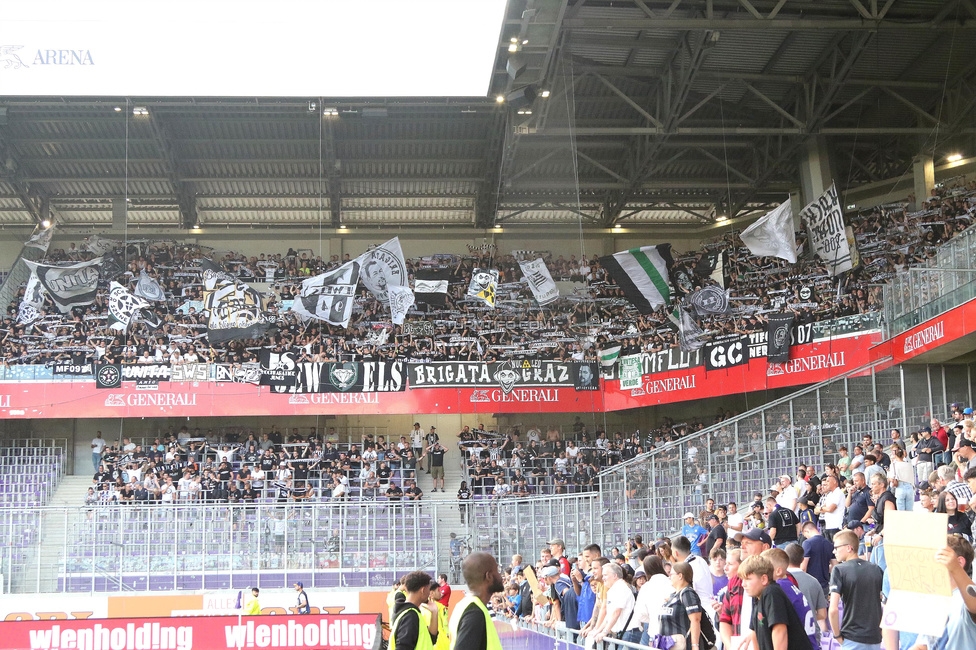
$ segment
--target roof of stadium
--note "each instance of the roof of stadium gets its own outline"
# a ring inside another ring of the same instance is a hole
[[[918,151],[931,152],[937,161],[956,150],[976,149],[976,1],[960,0],[509,0],[487,95],[475,98],[312,98],[0,97],[0,225],[31,225],[51,214],[63,225],[98,228],[112,223],[112,214],[128,201],[128,223],[150,227],[386,227],[435,226],[484,229],[504,225],[581,224],[585,227],[668,227],[702,231],[720,217],[745,218],[784,200],[799,184],[799,155],[812,135],[827,140],[838,185],[845,190],[910,172]]]

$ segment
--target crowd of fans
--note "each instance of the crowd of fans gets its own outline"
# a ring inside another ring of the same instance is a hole
[[[742,506],[707,499],[699,511],[685,513],[680,534],[647,542],[638,533],[607,550],[594,543],[570,550],[563,539],[552,539],[537,558],[515,554],[507,568],[504,592],[495,595],[491,605],[497,616],[533,621],[542,626],[569,629],[580,642],[617,638],[655,648],[709,647],[718,639],[732,649],[734,637],[755,635],[758,648],[881,647],[883,634],[889,648],[971,648],[976,637],[976,595],[971,594],[976,516],[976,437],[971,410],[954,403],[948,423],[935,419],[905,439],[897,429],[883,443],[866,436],[851,452],[840,446],[840,459],[821,468],[799,465],[795,474],[771,477],[772,487]],[[944,633],[933,637],[881,629],[882,601],[891,589],[885,546],[899,541],[886,535],[885,517],[898,510],[948,514],[946,545],[934,558],[946,567],[953,590]],[[770,634],[781,634],[787,645],[773,644]]]
[[[550,254],[546,251],[516,251],[529,260],[541,255],[563,292],[558,301],[539,308],[523,278],[515,254],[501,254],[491,246],[465,254],[444,254],[406,260],[410,277],[422,269],[440,269],[450,274],[449,292],[444,307],[421,304],[409,312],[407,322],[431,321],[434,335],[412,335],[390,324],[389,310],[361,287],[348,329],[317,321],[304,323],[287,307],[300,291],[300,281],[348,262],[349,256],[325,259],[306,249],[249,256],[172,241],[113,242],[99,238],[97,247],[88,241],[48,250],[45,263],[85,261],[99,254],[105,258],[101,289],[94,303],[61,315],[48,298],[39,320],[30,325],[18,324],[17,315],[23,291],[10,303],[1,327],[0,356],[5,364],[83,363],[100,360],[128,363],[256,363],[258,348],[278,345],[295,350],[301,361],[363,360],[397,358],[412,360],[492,360],[533,357],[567,360],[594,360],[597,349],[620,343],[624,353],[662,350],[678,345],[677,333],[669,324],[669,308],[641,316],[607,276],[598,259]],[[707,336],[764,329],[767,312],[793,311],[799,324],[869,313],[881,307],[880,282],[908,266],[922,264],[934,256],[937,247],[970,225],[976,197],[976,182],[940,188],[917,212],[907,213],[903,204],[884,206],[850,216],[861,260],[858,269],[832,279],[821,262],[805,257],[796,265],[751,255],[733,232],[703,244],[699,250],[675,255],[674,278],[681,278],[675,291],[686,294],[716,281],[715,253],[724,252],[724,282],[731,299],[731,313],[698,321]],[[207,339],[200,260],[208,257],[247,282],[264,283],[268,309],[278,327],[261,340],[239,340],[217,345]],[[126,333],[108,329],[107,282],[115,279],[132,288],[144,270],[165,291],[165,300],[152,305],[161,326],[136,321]],[[494,309],[466,294],[474,268],[494,268],[500,273]]]

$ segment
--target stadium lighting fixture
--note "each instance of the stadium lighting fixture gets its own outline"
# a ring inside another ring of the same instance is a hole
[[[949,155],[946,157],[947,162],[956,162],[961,161],[963,157],[962,154],[958,153],[954,153]]]
[[[46,229],[50,227],[51,223],[49,219],[45,219],[41,221],[41,226]]]
[[[148,108],[143,106],[134,106],[133,109],[133,116],[148,116],[149,114]]]
[[[500,104],[505,102],[505,96],[501,94],[495,96],[495,102]]]
[[[508,46],[508,50],[510,53],[514,53],[518,51],[519,47],[517,43],[512,43]]]
[[[328,117],[335,117],[339,115],[339,110],[335,107],[325,107],[322,111],[323,116]]]
[[[551,94],[549,90],[542,90],[540,93],[540,97],[546,99],[544,98],[549,98]]]
[[[611,232],[616,233],[620,233],[623,231],[623,227],[618,224],[616,224],[612,227]]]
[[[716,223],[724,223],[728,221],[728,216],[724,215],[720,215],[716,217]]]
[[[122,110],[121,106],[115,106],[113,110],[115,111],[113,112],[121,112]]]

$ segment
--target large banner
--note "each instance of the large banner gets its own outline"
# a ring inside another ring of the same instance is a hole
[[[379,650],[382,640],[380,614],[350,614],[343,615],[214,616],[153,618],[24,621],[4,622],[4,634],[0,636],[0,650],[47,650],[73,648],[78,650],[142,649],[151,650],[208,650],[254,648],[269,650],[282,650],[299,648],[311,650],[331,650],[343,648],[358,648],[362,650]]]
[[[266,349],[259,353],[261,369],[260,385],[269,387],[276,393],[329,393],[333,392],[352,393],[397,392],[405,390],[407,385],[405,363],[401,361],[363,362],[296,362],[294,353],[289,352],[281,353]]]
[[[578,390],[598,390],[599,363],[590,363],[526,360],[495,363],[475,362],[437,362],[408,364],[410,389],[469,387],[497,387],[507,394],[517,387],[572,387]]]

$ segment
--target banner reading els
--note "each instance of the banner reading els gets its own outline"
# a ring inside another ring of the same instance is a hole
[[[0,640],[0,650],[207,650],[253,648],[268,650],[308,649],[313,650],[336,650],[344,648],[358,648],[364,650],[379,650],[383,636],[378,633],[381,623],[380,614],[324,616],[230,616],[166,618],[103,619],[6,622]]]

